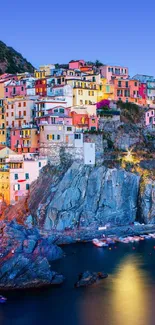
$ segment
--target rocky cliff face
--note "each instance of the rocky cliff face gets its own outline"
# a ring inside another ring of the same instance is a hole
[[[151,180],[147,180],[145,183],[141,182],[140,184],[139,199],[138,206],[138,210],[139,220],[147,224],[155,224],[155,181]]]
[[[69,169],[59,184],[53,198],[47,208],[46,212],[44,225],[45,229],[55,228],[58,230],[64,230],[65,228],[84,227],[95,225],[105,225],[106,223],[110,223],[114,225],[123,225],[128,224],[135,220],[137,208],[137,200],[139,184],[139,177],[123,170],[107,169],[103,166],[94,168],[82,165],[78,166],[75,162]]]
[[[49,230],[55,229],[61,231],[68,229],[74,229],[92,226],[96,227],[109,223],[114,226],[124,225],[128,225],[137,219],[142,222],[147,223],[155,223],[155,182],[151,179],[144,182],[142,178],[136,174],[128,172],[122,169],[116,168],[111,169],[104,166],[90,167],[75,162],[70,166],[46,166],[38,180],[31,185],[30,196],[27,201],[23,200],[13,207],[8,209],[5,216],[8,220],[16,218],[19,221],[27,224],[31,223],[37,225],[42,229]]]

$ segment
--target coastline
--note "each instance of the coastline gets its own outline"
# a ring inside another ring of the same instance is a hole
[[[146,234],[151,233],[155,233],[155,225],[151,224],[147,224],[149,225],[131,225],[115,227],[110,227],[105,230],[100,230],[92,228],[87,228],[69,231],[66,231],[62,233],[59,232],[54,230],[49,232],[47,231],[41,232],[42,236],[46,237],[44,238],[50,237],[51,242],[57,245],[67,245],[75,243],[84,242],[89,242],[96,238],[100,239],[104,236],[102,235],[109,236],[125,237],[129,236]]]

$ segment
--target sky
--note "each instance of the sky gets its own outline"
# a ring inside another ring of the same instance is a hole
[[[149,74],[155,76],[155,20],[154,16],[155,8],[155,0],[146,1],[134,0],[127,1],[123,0],[99,0],[95,1],[81,0],[76,1],[66,0],[52,1],[54,0],[28,0],[24,1],[18,0],[0,0],[0,40],[1,40],[18,51],[36,67],[43,64],[56,63],[67,63],[73,59],[95,60],[98,59],[105,64],[121,65],[129,67],[129,74],[132,76],[137,73]]]

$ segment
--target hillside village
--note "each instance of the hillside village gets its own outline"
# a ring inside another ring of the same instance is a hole
[[[33,73],[26,72],[13,74],[7,73],[0,75],[0,206],[14,204],[24,197],[28,195],[31,183],[38,178],[42,168],[50,162],[53,165],[59,165],[63,159],[79,160],[87,165],[93,165],[104,162],[113,161],[121,154],[123,157],[129,154],[129,150],[138,151],[147,159],[150,154],[154,155],[155,123],[155,77],[137,74],[131,78],[127,67],[103,65],[99,61],[95,63],[88,63],[83,60],[73,60],[64,65],[52,64],[42,66]],[[131,158],[130,154],[129,163]]]

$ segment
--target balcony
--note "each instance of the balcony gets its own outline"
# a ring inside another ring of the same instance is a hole
[[[24,134],[19,136],[21,137],[19,138],[31,138],[31,133],[30,135]]]
[[[130,89],[129,84],[126,88],[126,85],[119,85],[118,83],[117,88]]]
[[[23,119],[25,117],[22,115],[17,115],[16,114],[15,119]]]
[[[31,143],[25,143],[27,144],[23,144],[24,149],[25,148],[27,148],[31,147]]]
[[[149,89],[155,89],[155,84],[151,85],[148,84],[147,87]]]

